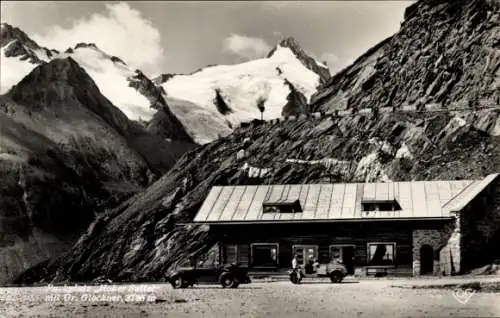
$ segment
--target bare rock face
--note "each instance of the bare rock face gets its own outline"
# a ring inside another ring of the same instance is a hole
[[[282,116],[298,116],[301,114],[310,114],[309,110],[306,97],[298,90],[294,86],[291,82],[285,79],[285,85],[287,85],[290,91],[289,95],[287,97],[287,104],[283,108],[282,112]]]
[[[153,134],[163,138],[178,141],[176,142],[194,145],[194,141],[180,121],[171,111],[164,97],[164,92],[162,86],[157,86],[139,70],[136,70],[136,75],[129,79],[129,85],[137,90],[150,101],[152,107],[159,111],[146,124],[146,129]]]
[[[178,74],[165,73],[167,74],[162,74],[152,79],[153,83],[156,85],[160,85],[168,81],[168,80]]]
[[[138,124],[129,120],[122,112],[103,96],[89,75],[70,57],[41,64],[6,94],[0,97],[0,173],[2,180],[0,189],[0,283],[7,281],[27,268],[67,250],[94,219],[96,215],[116,205],[144,188],[170,168],[177,158],[168,155],[169,149],[180,156],[174,145],[163,138],[152,134]]]
[[[44,62],[35,52],[36,51],[46,55],[49,58],[58,52],[56,51],[41,47],[27,36],[23,31],[6,23],[2,23],[0,29],[0,48],[9,45],[6,49],[5,54],[6,57],[18,57],[23,60],[27,60],[33,64],[40,64]]]
[[[475,127],[486,120],[499,122],[499,111],[489,110],[472,116],[468,113],[414,114],[383,113],[378,119],[364,113],[335,119],[330,118],[301,120],[261,124],[257,121],[250,127],[238,129],[231,135],[206,145],[183,156],[175,166],[159,180],[115,209],[97,219],[69,252],[60,258],[45,262],[18,277],[17,283],[79,281],[90,281],[102,276],[117,281],[162,281],[167,271],[190,257],[199,255],[208,250],[214,241],[204,226],[182,226],[178,224],[191,221],[212,186],[270,183],[289,184],[329,181],[338,182],[356,182],[386,180],[400,181],[466,178],[480,178],[487,174],[500,169],[500,138],[492,134],[493,129],[479,130]],[[264,173],[250,173],[249,166]]]
[[[429,1],[423,0],[416,3],[407,8],[404,21],[401,25],[399,32],[378,44],[356,60],[353,64],[331,78],[318,93],[313,96],[311,104],[314,111],[326,111],[342,108],[393,107],[399,108],[406,105],[419,107],[431,103],[452,107],[459,105],[500,105],[500,2],[485,0]]]
[[[80,42],[75,45],[74,49],[83,48],[90,48],[88,47],[92,48],[97,49],[97,47],[95,43],[88,43]]]

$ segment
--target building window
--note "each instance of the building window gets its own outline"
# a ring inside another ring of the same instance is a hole
[[[313,261],[318,260],[318,246],[316,245],[294,245],[293,248],[293,253],[297,256],[297,260],[298,264],[303,266],[307,265],[310,261]]]
[[[395,253],[396,243],[368,243],[368,265],[377,266],[388,266],[395,265]]]
[[[237,258],[237,245],[235,244],[224,244],[222,247],[222,263],[225,264],[237,264],[238,259]]]
[[[363,203],[363,211],[376,211],[377,209],[377,207],[375,203]]]
[[[258,243],[251,245],[251,262],[252,266],[257,267],[276,267],[279,265],[278,256],[278,243],[262,244]]]
[[[379,211],[385,212],[394,211],[399,211],[401,210],[401,206],[399,204],[396,200],[389,200],[387,201],[363,201],[362,204],[362,208],[364,212]]]
[[[302,212],[302,208],[298,199],[293,201],[271,202],[264,202],[263,205],[263,212],[266,213],[291,213]]]

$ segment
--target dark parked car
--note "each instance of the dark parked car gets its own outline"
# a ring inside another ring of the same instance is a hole
[[[234,264],[229,265],[219,266],[216,265],[208,267],[180,267],[167,276],[167,279],[174,288],[184,288],[192,286],[195,284],[204,283],[212,283],[221,284],[223,288],[236,288],[241,284],[247,284],[251,282],[246,269]]]
[[[339,283],[347,276],[348,272],[344,264],[337,262],[331,262],[327,264],[319,264],[316,266],[306,266],[299,271],[295,269],[291,269],[289,272],[289,277],[291,282],[295,284],[299,284],[304,277],[321,277],[330,278],[332,283]]]

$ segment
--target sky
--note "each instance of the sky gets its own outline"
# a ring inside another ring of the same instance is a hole
[[[372,46],[398,31],[406,8],[415,1],[194,1],[142,1],[138,2],[76,1],[1,1],[1,20],[21,29],[40,45],[53,49],[64,50],[80,42],[92,42],[106,52],[119,57],[130,65],[152,76],[164,73],[189,73],[210,64],[232,64],[265,56],[282,37],[293,36],[303,48],[319,60],[327,62],[333,74],[348,65]]]

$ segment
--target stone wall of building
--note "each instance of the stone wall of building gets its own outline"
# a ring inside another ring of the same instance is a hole
[[[420,248],[426,244],[431,246],[435,252],[434,265],[434,274],[451,275],[465,273],[470,270],[492,262],[498,248],[494,240],[500,230],[500,179],[499,177],[479,194],[461,211],[457,212],[455,220],[442,230],[413,230],[413,275],[420,275]]]
[[[452,221],[443,228],[445,229],[419,229],[413,230],[412,239],[412,253],[413,261],[412,265],[413,275],[417,276],[421,274],[421,248],[425,245],[429,245],[433,250],[433,273],[431,274],[437,275],[445,273],[447,268],[452,268],[452,264],[454,266],[459,265],[459,255],[460,251],[459,246],[459,231],[455,221]]]
[[[492,240],[500,229],[500,178],[498,178],[487,187],[461,211],[458,213],[462,221],[460,225],[461,237],[460,243],[461,245],[461,272],[466,272],[474,268],[480,267],[492,262],[497,248]]]
[[[444,232],[445,244],[439,252],[439,274],[444,275],[452,275],[457,274],[460,270],[461,253],[460,242],[461,241],[460,220],[459,216],[457,216],[453,223],[442,232]]]
[[[432,247],[433,251],[437,251],[439,249],[441,240],[442,240],[442,235],[441,231],[437,230],[425,229],[420,230],[414,230],[412,236],[413,245],[412,248],[413,262],[412,266],[413,270],[413,275],[420,275],[421,264],[420,259],[420,251],[422,246],[427,245]],[[439,264],[439,262],[434,255],[434,274]]]

